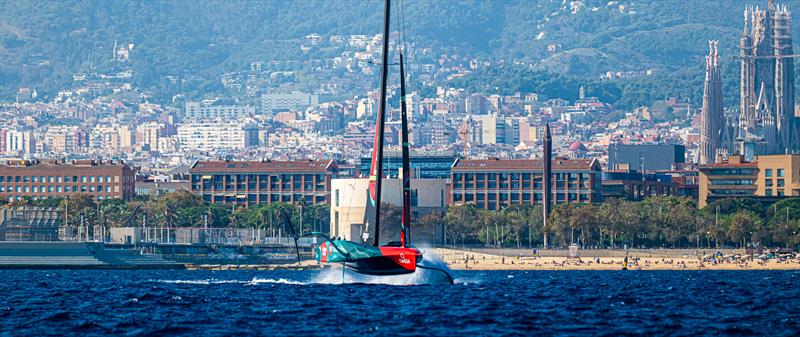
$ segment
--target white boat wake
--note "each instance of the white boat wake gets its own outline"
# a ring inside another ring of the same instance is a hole
[[[424,252],[424,260],[418,267],[414,273],[401,275],[381,276],[367,275],[361,274],[334,264],[320,272],[311,282],[321,284],[372,284],[395,285],[448,285],[460,282],[452,278],[450,269],[442,259],[432,251]]]
[[[476,283],[471,281],[451,278],[451,272],[446,263],[432,251],[426,251],[424,255],[424,259],[415,272],[403,275],[377,276],[360,274],[348,269],[343,270],[341,266],[334,264],[324,269],[306,281],[293,280],[284,278],[272,279],[255,277],[250,280],[228,280],[215,278],[191,280],[169,280],[161,279],[148,281],[160,283],[196,285],[235,284],[239,284],[251,286],[265,284],[305,285],[320,284],[328,285],[349,284],[374,284],[406,286],[411,285],[442,285]]]
[[[247,285],[270,284],[306,285],[308,282],[297,281],[283,278],[275,279],[264,279],[255,277],[250,280],[225,280],[215,279],[189,280],[149,280],[153,282],[173,284],[209,285],[220,284],[242,284]]]

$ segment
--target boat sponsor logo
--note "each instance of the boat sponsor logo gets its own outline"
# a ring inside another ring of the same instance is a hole
[[[328,249],[328,243],[326,242],[327,243],[322,243],[319,248],[320,250],[320,262],[326,262],[328,261],[328,257],[333,254],[332,249]]]
[[[410,264],[411,262],[411,260],[407,259],[404,254],[405,253],[400,253],[399,255],[398,262],[401,264]]]

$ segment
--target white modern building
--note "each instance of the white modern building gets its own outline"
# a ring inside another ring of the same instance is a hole
[[[5,152],[10,154],[14,153],[19,154],[30,154],[35,152],[36,148],[33,131],[27,130],[12,129],[5,132]]]
[[[357,179],[351,178],[347,179],[333,179],[331,185],[330,229],[332,237],[339,237],[348,240],[358,240],[363,230],[369,180],[365,178]],[[412,229],[413,236],[417,242],[431,242],[440,229],[413,227],[413,221],[422,215],[434,212],[444,212],[446,205],[446,198],[448,179],[412,179],[411,183]],[[381,201],[398,207],[402,206],[401,179],[383,179]],[[383,224],[382,226],[396,226],[399,234],[401,224]]]
[[[276,110],[304,110],[309,107],[314,106],[319,104],[319,99],[318,95],[310,94],[299,92],[293,92],[291,93],[266,93],[261,95],[261,107],[263,112],[270,113]]]
[[[194,123],[185,123],[177,127],[178,144],[183,151],[211,151],[223,149],[234,150],[239,150],[258,145],[258,128],[252,125],[247,124],[216,122],[196,122]]]
[[[248,117],[249,116],[255,114],[255,108],[251,106],[235,105],[216,105],[211,102],[186,102],[185,105],[184,119],[188,121],[195,120],[234,120]]]

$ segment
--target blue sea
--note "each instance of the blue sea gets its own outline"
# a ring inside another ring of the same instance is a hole
[[[800,336],[800,271],[455,271],[456,285],[341,284],[341,278],[319,271],[68,270],[0,270],[0,336],[130,335],[141,336],[484,336],[688,335]]]

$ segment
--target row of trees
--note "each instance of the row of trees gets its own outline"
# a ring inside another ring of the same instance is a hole
[[[556,204],[548,219],[547,226],[543,226],[542,208],[538,205],[515,205],[499,211],[486,210],[470,205],[448,207],[447,212],[429,214],[413,219],[413,230],[418,243],[422,237],[432,243],[482,245],[501,247],[564,247],[572,243],[585,247],[741,247],[755,245],[774,247],[793,247],[800,244],[800,198],[787,198],[767,206],[757,201],[745,198],[719,200],[700,210],[693,199],[682,197],[651,197],[641,202],[613,199],[597,204]],[[276,203],[244,207],[220,204],[207,204],[198,196],[186,190],[148,198],[137,199],[127,203],[117,198],[96,202],[87,195],[77,195],[66,199],[24,200],[16,201],[10,206],[32,206],[59,207],[66,213],[68,224],[99,224],[112,227],[119,226],[192,227],[225,227],[258,228],[275,233],[286,230],[282,216],[283,211],[289,214],[297,232],[331,231],[328,205],[298,205]],[[399,228],[392,228],[400,222],[400,209],[386,204],[382,209],[382,237],[390,240],[399,234]]]
[[[96,202],[89,195],[76,195],[69,198],[57,198],[34,200],[28,198],[14,202],[9,206],[59,207],[67,217],[67,223],[71,225],[87,224],[114,227],[130,226],[167,227],[223,227],[258,228],[276,233],[286,230],[281,213],[286,211],[297,231],[301,226],[304,232],[315,230],[328,232],[329,214],[328,205],[295,205],[284,203],[275,203],[248,207],[219,204],[207,204],[198,196],[188,191],[179,191],[158,196],[140,198],[127,202],[117,199],[108,199]]]
[[[614,199],[598,204],[560,204],[555,206],[549,217],[548,225],[544,228],[541,206],[512,206],[499,211],[482,210],[470,205],[450,207],[445,214],[431,214],[421,217],[415,225],[416,230],[429,231],[433,228],[443,228],[449,244],[488,245],[502,247],[542,247],[546,236],[550,247],[565,247],[571,243],[586,247],[662,247],[666,248],[739,247],[757,245],[771,247],[794,247],[800,244],[800,198],[786,199],[767,206],[751,199],[728,199],[715,202],[700,210],[693,199],[681,197],[653,197],[641,202]]]

